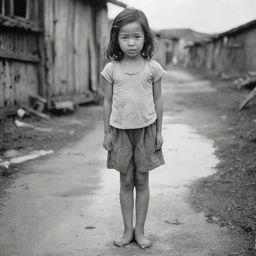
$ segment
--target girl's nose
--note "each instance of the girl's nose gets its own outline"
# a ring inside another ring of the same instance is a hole
[[[134,45],[134,40],[133,39],[129,39],[128,44],[130,45]]]

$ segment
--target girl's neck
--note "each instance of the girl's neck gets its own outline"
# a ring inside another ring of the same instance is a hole
[[[125,57],[119,62],[120,64],[121,69],[126,73],[129,74],[135,74],[139,73],[143,70],[144,70],[146,60],[141,56],[140,57],[132,58],[125,58]]]
[[[131,57],[125,56],[124,56],[122,60],[121,59],[120,63],[131,63],[136,64],[137,62],[137,64],[141,63],[145,63],[145,59],[140,55],[138,55],[138,56],[130,58]]]

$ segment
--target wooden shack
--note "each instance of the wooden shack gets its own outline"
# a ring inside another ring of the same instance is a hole
[[[0,110],[9,109],[21,103],[27,102],[29,93],[38,93],[42,87],[40,73],[41,68],[42,68],[40,60],[40,36],[42,32],[40,28],[40,21],[41,14],[39,11],[42,3],[37,1],[21,0],[17,1],[13,0],[7,1],[1,0],[0,3],[0,82]]]
[[[161,63],[162,66],[166,68],[168,64],[173,63],[171,64],[176,64],[177,59],[176,52],[177,54],[178,43],[179,39],[174,37],[169,38],[162,35],[158,32],[155,32],[155,52],[154,59]]]
[[[107,9],[107,1],[125,8],[126,5],[121,2],[113,0],[0,0],[0,111],[5,111],[10,108],[16,107],[22,104],[28,104],[30,94],[34,94],[39,95],[46,99],[48,107],[52,107],[54,102],[66,100],[71,100],[75,103],[82,103],[91,100],[98,87],[99,79],[99,72],[103,65],[103,53],[104,43],[107,37],[108,26]]]
[[[256,71],[256,62],[255,58],[256,54],[256,47],[255,43],[256,39],[256,20],[247,23],[240,26],[227,31],[216,36],[217,37],[213,40],[214,46],[214,52],[213,65],[216,71],[221,72],[228,73],[232,75],[239,73],[247,73],[250,71]]]
[[[256,72],[256,43],[255,45],[256,37],[256,20],[254,20],[240,26],[219,34],[215,35],[212,39],[207,42],[200,41],[202,43],[192,45],[187,53],[188,54],[187,58],[191,60],[190,62],[190,66],[199,67],[205,67],[218,73],[223,73],[227,74],[231,76],[236,76],[239,74],[246,74],[251,71]]]
[[[161,56],[166,56],[161,59],[165,59],[166,63],[167,64],[171,63],[175,65],[178,64],[182,64],[186,66],[190,65],[191,60],[191,54],[194,55],[194,49],[191,48],[191,44],[195,45],[202,40],[206,40],[210,38],[209,34],[202,33],[189,29],[166,29],[160,30],[157,34],[158,38],[160,42],[159,45],[161,45]]]

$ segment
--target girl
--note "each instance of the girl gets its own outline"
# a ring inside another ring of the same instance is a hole
[[[128,8],[119,13],[113,22],[107,53],[108,58],[111,62],[107,64],[101,73],[105,81],[104,114],[104,127],[105,133],[103,145],[108,152],[107,168],[115,169],[120,172],[120,202],[124,226],[124,231],[120,238],[114,241],[114,245],[119,246],[124,246],[135,240],[141,248],[147,248],[153,244],[144,234],[144,226],[147,214],[149,199],[149,195],[148,172],[157,167],[164,164],[164,160],[161,148],[163,143],[162,132],[162,119],[163,111],[161,91],[161,79],[165,72],[157,62],[151,59],[154,46],[153,36],[149,28],[148,22],[146,17],[142,11],[132,8]],[[133,225],[134,187],[136,191],[136,200],[135,204],[136,212],[136,218],[135,229]]]

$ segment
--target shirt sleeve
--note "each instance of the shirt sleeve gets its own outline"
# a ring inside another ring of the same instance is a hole
[[[152,82],[154,83],[158,81],[167,73],[157,61],[152,60],[151,66],[152,78]]]
[[[114,67],[113,63],[110,62],[106,64],[104,68],[101,72],[100,75],[101,73],[101,75],[108,83],[113,84],[113,75]]]

